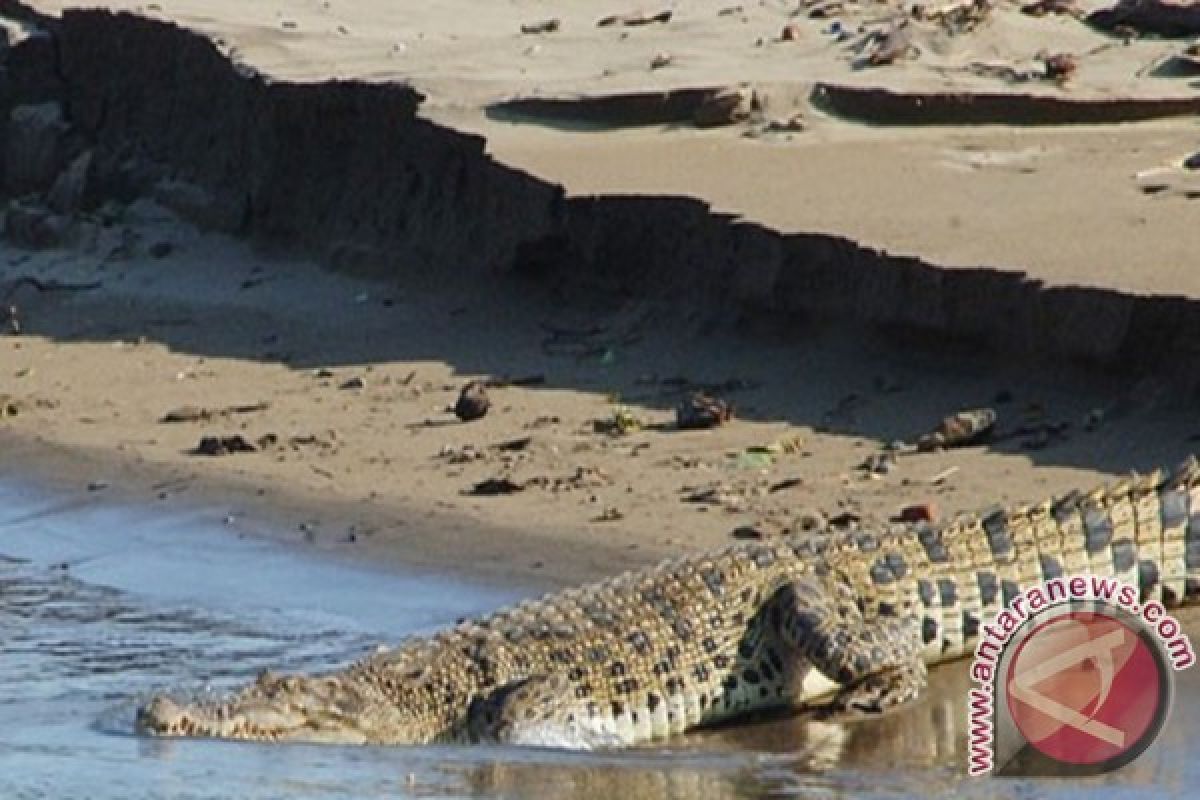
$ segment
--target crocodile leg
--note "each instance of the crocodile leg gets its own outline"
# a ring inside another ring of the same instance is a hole
[[[540,676],[531,678],[526,678],[501,686],[487,695],[477,696],[470,704],[467,717],[467,731],[469,739],[477,742],[518,743],[522,732],[544,721],[548,712],[562,701],[557,691],[566,687],[559,687],[553,678]]]
[[[479,742],[581,749],[621,746],[629,737],[618,714],[607,714],[608,709],[578,698],[574,686],[565,675],[551,674],[531,677],[512,682],[472,701],[467,716],[467,736],[471,741]]]
[[[879,714],[917,700],[927,684],[927,670],[923,661],[918,660],[911,665],[900,667],[890,667],[876,673],[870,674],[838,692],[831,701],[818,709],[822,714],[829,715],[843,713]]]
[[[822,676],[838,687],[831,701],[819,708],[826,712],[850,711],[879,713],[916,699],[926,685],[926,668],[922,655],[921,617],[914,615],[901,616],[879,615],[867,618],[844,586],[825,580],[804,579],[789,583],[772,598],[777,605],[777,634],[784,645],[806,661]],[[818,685],[811,674],[803,679],[799,700],[811,707],[811,690]]]

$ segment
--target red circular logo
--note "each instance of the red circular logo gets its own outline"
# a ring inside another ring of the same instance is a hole
[[[1147,747],[1162,726],[1169,697],[1167,668],[1150,642],[1138,631],[1117,617],[1095,611],[1073,611],[1039,624],[1024,639],[1009,662],[1005,682],[1008,707],[1013,722],[1027,742],[1048,758],[1072,765],[1099,765],[1134,757]]]

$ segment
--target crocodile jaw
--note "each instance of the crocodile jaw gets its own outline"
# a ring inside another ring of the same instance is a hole
[[[356,684],[335,678],[279,677],[266,673],[257,682],[225,702],[181,704],[163,695],[156,696],[137,710],[135,726],[140,733],[170,737],[202,737],[260,741],[297,741],[331,743],[360,744],[392,738],[399,727],[391,717],[389,705],[371,691]]]
[[[230,703],[218,705],[182,705],[161,694],[139,708],[136,715],[136,728],[140,733],[165,737],[200,737],[255,741],[295,741],[348,744],[366,744],[370,737],[339,716],[314,715],[311,711],[281,703]]]

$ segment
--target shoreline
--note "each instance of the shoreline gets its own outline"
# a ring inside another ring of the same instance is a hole
[[[4,468],[0,476],[18,486],[32,486],[68,501],[109,503],[144,508],[170,506],[175,509],[201,510],[230,535],[260,538],[319,557],[327,554],[348,563],[467,579],[491,586],[520,586],[544,592],[601,576],[594,564],[613,556],[607,548],[572,546],[568,555],[551,538],[528,535],[445,514],[430,525],[431,533],[451,536],[410,547],[404,539],[394,535],[382,541],[368,539],[349,540],[346,535],[355,527],[389,528],[408,524],[424,514],[385,503],[369,507],[340,498],[316,498],[277,486],[267,489],[255,481],[202,476],[174,467],[103,456],[92,450],[38,442],[0,430],[0,450],[19,464],[19,469]],[[538,548],[540,567],[513,557],[511,551]],[[467,564],[460,557],[464,542],[486,556]]]

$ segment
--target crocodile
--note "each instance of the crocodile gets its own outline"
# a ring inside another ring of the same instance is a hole
[[[1193,456],[1175,469],[1130,475],[1111,484],[1029,505],[960,516],[941,525],[909,524],[875,532],[863,529],[743,542],[535,599],[380,650],[339,671],[309,676],[266,674],[226,699],[183,703],[159,693],[138,708],[137,730],[152,735],[374,744],[501,743],[583,749],[625,747],[761,711],[814,709],[820,713],[871,715],[908,703],[924,690],[928,666],[969,654],[989,621],[1023,588],[1077,572],[1111,576],[1138,587],[1143,597],[1173,608],[1200,597],[1200,464]]]

